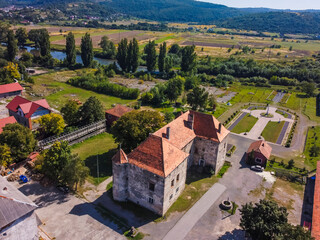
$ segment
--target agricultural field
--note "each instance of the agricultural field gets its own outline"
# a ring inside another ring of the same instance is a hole
[[[248,132],[249,132],[256,123],[258,120],[258,119],[248,114],[232,129],[232,132],[239,134],[241,133]]]
[[[77,71],[62,71],[58,72],[49,73],[33,77],[35,83],[27,88],[27,92],[32,99],[46,98],[51,107],[60,110],[63,105],[65,104],[68,99],[76,99],[85,102],[89,97],[94,96],[98,98],[102,103],[105,109],[110,108],[112,104],[127,104],[133,101],[119,98],[97,93],[72,86],[66,83],[67,80],[77,75]]]
[[[278,138],[279,138],[280,134],[285,122],[283,121],[281,122],[269,122],[265,128],[264,129],[261,135],[266,141],[273,142],[273,143],[277,142]]]

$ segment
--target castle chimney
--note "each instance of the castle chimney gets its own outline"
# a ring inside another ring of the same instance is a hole
[[[169,141],[170,139],[170,127],[167,127],[166,132],[166,137]]]
[[[221,133],[222,124],[220,123],[219,122],[219,127],[218,132]]]

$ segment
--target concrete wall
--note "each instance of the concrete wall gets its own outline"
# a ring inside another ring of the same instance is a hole
[[[227,137],[225,137],[223,141],[219,144],[218,153],[216,163],[215,174],[217,174],[220,170],[224,164],[226,159],[227,145],[228,145],[227,142]]]
[[[162,215],[164,215],[170,207],[177,199],[183,191],[185,187],[188,163],[188,158],[186,158],[172,173],[165,178],[164,195],[163,211]],[[179,179],[177,182],[177,177],[179,173]],[[172,180],[174,184],[172,187]]]
[[[218,153],[219,143],[209,140],[197,137],[195,143],[195,144],[194,164],[199,166],[199,162],[202,158],[205,162],[205,166],[211,166],[214,170],[216,167],[216,161]]]
[[[130,164],[127,170],[128,174],[128,200],[129,200],[154,212],[160,215],[164,214],[163,213],[163,207],[164,185],[164,178],[131,164]],[[154,191],[149,190],[149,183],[154,183]],[[149,198],[153,199],[153,203],[149,202]]]
[[[187,162],[188,162],[187,165],[188,170],[193,164],[194,153],[195,147],[195,140],[193,140],[190,142],[183,148],[181,150],[188,154],[189,154],[189,156]]]

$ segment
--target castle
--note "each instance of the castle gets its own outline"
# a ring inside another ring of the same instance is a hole
[[[150,136],[127,156],[121,148],[112,159],[113,173],[113,198],[118,201],[131,201],[152,211],[160,215],[164,215],[182,192],[184,188],[188,169],[193,165],[202,166],[200,167],[210,166],[217,174],[223,165],[225,160],[227,145],[227,136],[229,132],[216,118],[210,115],[193,111],[188,111]]]

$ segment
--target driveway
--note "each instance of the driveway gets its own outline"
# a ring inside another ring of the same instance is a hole
[[[15,183],[16,187],[38,205],[40,207],[35,211],[43,224],[40,227],[47,235],[58,240],[69,239],[92,239],[96,240],[111,239],[126,239],[122,234],[121,230],[117,226],[109,220],[102,217],[93,204],[85,202],[81,199],[73,195],[69,194],[65,195],[55,189],[54,187],[46,188],[36,182],[31,182],[20,186],[19,183]]]
[[[239,240],[244,239],[244,232],[239,228],[240,218],[240,212],[237,210],[235,215],[229,216],[231,215],[220,210],[219,205],[222,201],[228,199],[235,202],[240,207],[249,201],[256,202],[260,200],[258,199],[264,198],[265,189],[271,187],[272,183],[263,180],[262,176],[255,172],[250,170],[248,166],[244,162],[243,156],[250,144],[253,140],[242,137],[240,138],[236,135],[229,134],[228,139],[229,143],[238,146],[231,158],[226,159],[232,162],[232,166],[219,182],[227,188],[225,192],[221,196],[211,207],[205,214],[196,224],[189,233],[185,239],[189,240],[198,239],[235,239]]]

